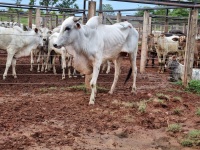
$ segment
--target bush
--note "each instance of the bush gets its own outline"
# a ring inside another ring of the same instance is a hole
[[[188,85],[188,90],[194,92],[195,92],[199,94],[200,94],[200,81],[198,80],[191,80]]]

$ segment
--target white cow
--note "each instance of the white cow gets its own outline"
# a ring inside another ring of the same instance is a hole
[[[177,36],[173,35],[168,37],[164,35],[166,34],[162,34],[158,37],[157,42],[155,45],[156,50],[158,58],[159,66],[158,72],[163,73],[165,68],[164,68],[166,60],[167,55],[170,53],[177,53],[179,55],[183,54],[182,53],[182,52],[183,51],[179,50],[179,44],[178,39],[180,39],[179,36]]]
[[[136,77],[137,73],[136,58],[138,47],[138,39],[139,35],[137,31],[130,23],[126,22],[117,23],[113,25],[104,25],[100,24],[95,29],[87,25],[82,25],[78,23],[79,19],[75,17],[68,17],[62,24],[59,36],[57,40],[54,45],[55,47],[68,46],[67,50],[73,55],[74,61],[73,65],[76,70],[83,74],[90,75],[92,74],[92,78],[90,82],[91,90],[92,88],[89,104],[94,104],[96,93],[96,84],[100,69],[102,63],[108,60],[112,60],[115,65],[115,74],[113,83],[111,88],[109,92],[111,94],[113,93],[119,76],[121,61],[122,59],[121,54],[124,52],[129,54],[131,65],[133,69],[132,71],[133,75],[133,81],[132,92],[136,92]],[[99,20],[96,16],[95,18]]]
[[[66,60],[67,58],[68,68],[68,75],[70,79],[72,77],[71,73],[71,69],[72,57],[68,52],[67,54],[67,51],[65,47],[57,48],[56,49],[53,45],[53,43],[55,43],[59,35],[60,34],[56,32],[54,33],[49,37],[48,52],[47,61],[49,61],[50,55],[52,51],[55,51],[56,54],[53,55],[53,59],[52,63],[53,69],[53,73],[56,74],[55,60],[57,55],[60,56],[61,56],[62,70],[63,70],[62,75],[62,79],[65,79],[65,74],[66,64]],[[46,72],[48,70],[47,65],[46,63],[46,69],[45,67]]]
[[[3,79],[6,79],[7,73],[9,68],[12,62],[12,73],[15,79],[16,78],[17,78],[15,67],[16,65],[16,59],[21,57],[30,55],[31,50],[36,48],[38,45],[42,45],[43,43],[41,34],[37,28],[35,30],[29,31],[21,31],[18,29],[12,28],[8,28],[0,27],[0,49],[8,50],[7,51],[7,58],[6,67],[5,71],[3,75]]]
[[[34,48],[31,52],[31,66],[30,71],[33,71],[34,57],[36,58],[37,66],[38,64],[37,71],[38,72],[40,72],[40,59],[42,59],[41,73],[42,72],[43,72],[45,67],[46,61],[48,50],[49,36],[51,35],[51,31],[48,28],[44,27],[45,28],[41,28],[40,30],[42,34],[43,44],[43,46],[38,46],[35,50]]]

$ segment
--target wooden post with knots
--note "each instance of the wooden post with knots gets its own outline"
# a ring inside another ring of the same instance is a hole
[[[89,3],[88,8],[89,6],[88,11],[88,21],[91,17],[95,16],[96,12],[96,1],[89,1]]]
[[[145,71],[146,62],[147,52],[147,42],[148,34],[149,30],[148,29],[149,25],[148,27],[149,21],[149,13],[148,11],[144,11],[143,27],[142,36],[142,44],[141,53],[140,68],[140,73],[144,73]]]
[[[29,9],[28,18],[28,27],[32,29],[32,9]]]
[[[192,75],[192,71],[194,59],[194,49],[196,44],[195,39],[195,38],[197,31],[198,12],[198,9],[191,9],[190,12],[188,20],[188,29],[186,41],[186,47],[185,56],[184,67],[184,71],[183,84],[186,88],[187,87],[189,82],[191,79]]]
[[[39,30],[40,26],[40,9],[38,8],[36,8],[36,28],[38,28]]]

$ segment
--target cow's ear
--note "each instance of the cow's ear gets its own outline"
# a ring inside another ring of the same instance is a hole
[[[48,31],[48,34],[52,34],[52,32],[50,31]]]
[[[178,41],[180,39],[176,37],[171,39],[174,41]]]
[[[79,29],[81,28],[81,25],[78,23],[76,23],[76,28]]]
[[[38,29],[36,28],[34,29],[36,33],[38,33]]]

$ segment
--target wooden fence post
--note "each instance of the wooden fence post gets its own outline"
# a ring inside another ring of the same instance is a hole
[[[58,15],[56,15],[56,28],[58,25]]]
[[[88,20],[96,14],[96,1],[89,1],[88,17]],[[85,75],[85,85],[87,90],[91,89],[90,85],[91,75]]]
[[[36,8],[36,28],[40,28],[40,9],[38,8]]]
[[[152,21],[152,17],[149,17],[148,30],[148,34],[151,34],[152,32],[152,27],[151,23]]]
[[[140,69],[140,73],[144,73],[145,71],[146,62],[147,52],[147,40],[148,34],[149,30],[148,32],[149,17],[149,13],[148,11],[144,11],[144,17],[143,24],[142,39],[142,43],[141,54]]]
[[[96,1],[89,1],[88,15],[88,21],[91,17],[95,16],[96,12]]]
[[[117,22],[121,22],[121,13],[120,10],[117,14]]]
[[[194,49],[196,44],[195,43],[195,38],[197,31],[198,12],[198,9],[191,9],[190,12],[188,20],[188,27],[186,43],[185,59],[184,64],[184,73],[183,84],[186,88],[188,85],[188,83],[191,79],[192,75],[192,71],[194,59]]]
[[[32,29],[32,9],[29,9],[28,18],[28,27]]]

